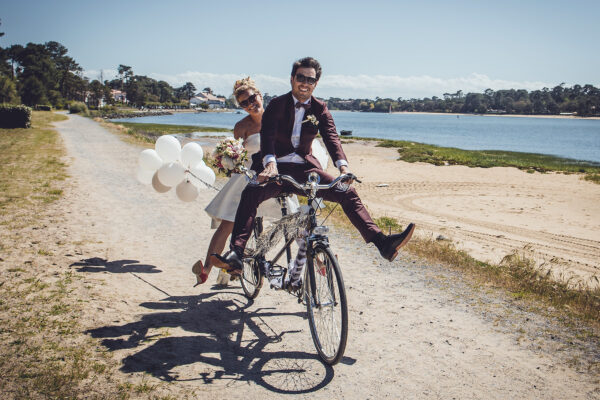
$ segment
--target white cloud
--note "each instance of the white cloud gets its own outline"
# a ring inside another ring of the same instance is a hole
[[[498,79],[493,79],[484,74],[473,73],[464,77],[448,78],[438,78],[426,75],[405,77],[389,75],[327,75],[323,76],[315,93],[320,97],[363,98],[373,98],[377,97],[388,98],[419,98],[435,96],[442,97],[443,93],[454,93],[461,89],[464,93],[473,92],[482,92],[489,88],[494,90],[505,89],[525,89],[530,91],[554,86],[558,83],[548,83],[536,81],[514,81]],[[234,81],[246,76],[242,74],[219,74],[195,71],[188,71],[183,73],[172,75],[157,73],[152,73],[147,76],[157,80],[164,80],[174,87],[178,87],[188,82],[192,82],[198,90],[209,87],[216,93],[228,96],[232,93],[232,88]],[[282,94],[290,90],[289,78],[266,75],[252,75],[263,93],[277,95]],[[104,79],[112,79],[118,75],[116,70],[103,70]],[[97,79],[101,72],[91,70],[83,73],[91,79]]]
[[[505,89],[522,89],[533,90],[540,89],[545,86],[551,87],[552,85],[543,82],[515,81],[492,79],[485,75],[474,73],[468,76],[448,79],[431,77],[426,75],[408,77],[376,75],[372,76],[362,75],[354,76],[338,75],[324,76],[319,84],[319,90],[330,93],[329,96],[362,98],[361,97],[373,98],[377,96],[395,98],[418,98],[436,96],[440,97],[445,93],[454,93],[459,90],[466,92],[482,92],[489,88],[494,90]]]
[[[101,70],[85,70],[83,73],[84,77],[86,77],[90,79],[90,81],[95,80],[95,79],[100,80],[101,75],[103,80],[110,80],[115,79],[118,75],[118,71],[113,69],[103,69]]]

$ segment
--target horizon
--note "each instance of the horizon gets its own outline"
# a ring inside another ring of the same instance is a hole
[[[501,4],[483,4],[473,1],[446,2],[434,1],[418,4],[375,1],[368,4],[353,1],[320,3],[313,1],[304,2],[301,8],[269,0],[261,7],[233,1],[225,5],[182,2],[165,7],[162,3],[133,1],[122,4],[112,0],[99,5],[69,1],[59,2],[63,7],[40,1],[25,1],[4,5],[0,29],[6,35],[0,39],[0,46],[57,41],[65,46],[90,80],[115,77],[118,64],[131,66],[135,74],[166,81],[175,88],[191,81],[198,90],[209,86],[216,93],[229,97],[234,80],[247,76],[253,77],[264,94],[277,95],[290,91],[289,74],[293,60],[309,55],[318,58],[323,68],[323,75],[314,94],[322,98],[408,98],[441,97],[446,93],[509,89],[535,90],[554,87],[564,82],[567,86],[590,84],[599,87],[600,54],[590,50],[600,34],[600,26],[593,20],[600,10],[600,3],[589,1],[570,2],[568,9],[561,1],[505,2]],[[298,40],[297,30],[310,32],[301,35],[314,40]]]

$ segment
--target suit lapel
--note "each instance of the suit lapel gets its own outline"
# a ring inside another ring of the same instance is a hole
[[[291,137],[294,123],[295,115],[294,103],[293,98],[291,92],[289,92],[287,97],[287,102],[285,110],[286,114],[284,120],[287,123],[285,131],[291,143]]]

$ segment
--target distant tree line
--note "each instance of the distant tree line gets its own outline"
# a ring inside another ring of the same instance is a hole
[[[469,93],[465,94],[460,90],[455,93],[444,93],[442,98],[434,96],[430,98],[416,99],[394,99],[378,97],[374,100],[368,99],[349,99],[331,98],[327,101],[329,109],[374,112],[393,112],[397,111],[422,112],[495,114],[556,115],[563,113],[575,113],[579,116],[600,116],[600,90],[592,85],[575,85],[567,88],[563,83],[551,89],[546,88],[529,92],[523,89],[496,90],[488,89],[481,93]]]
[[[83,69],[68,53],[67,48],[58,42],[50,41],[43,44],[29,43],[25,46],[13,45],[5,48],[0,46],[0,103],[21,103],[29,106],[44,105],[51,105],[56,108],[64,108],[72,101],[81,101],[94,108],[101,104],[116,104],[111,90],[119,90],[126,93],[126,102],[133,106],[154,108],[159,107],[188,107],[190,98],[196,94],[196,87],[189,81],[179,88],[174,88],[164,81],[160,81],[141,75],[135,75],[131,67],[126,65],[118,65],[118,78],[110,80],[95,79],[91,81],[83,75]],[[233,106],[232,100],[228,99],[226,105]],[[212,93],[210,88],[203,89]],[[5,34],[0,31],[0,38]]]

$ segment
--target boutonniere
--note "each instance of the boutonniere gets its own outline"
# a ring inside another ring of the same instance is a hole
[[[319,122],[315,116],[315,115],[310,114],[312,115],[308,115],[304,121],[302,121],[302,123],[309,122],[313,124],[314,126],[318,126]]]

